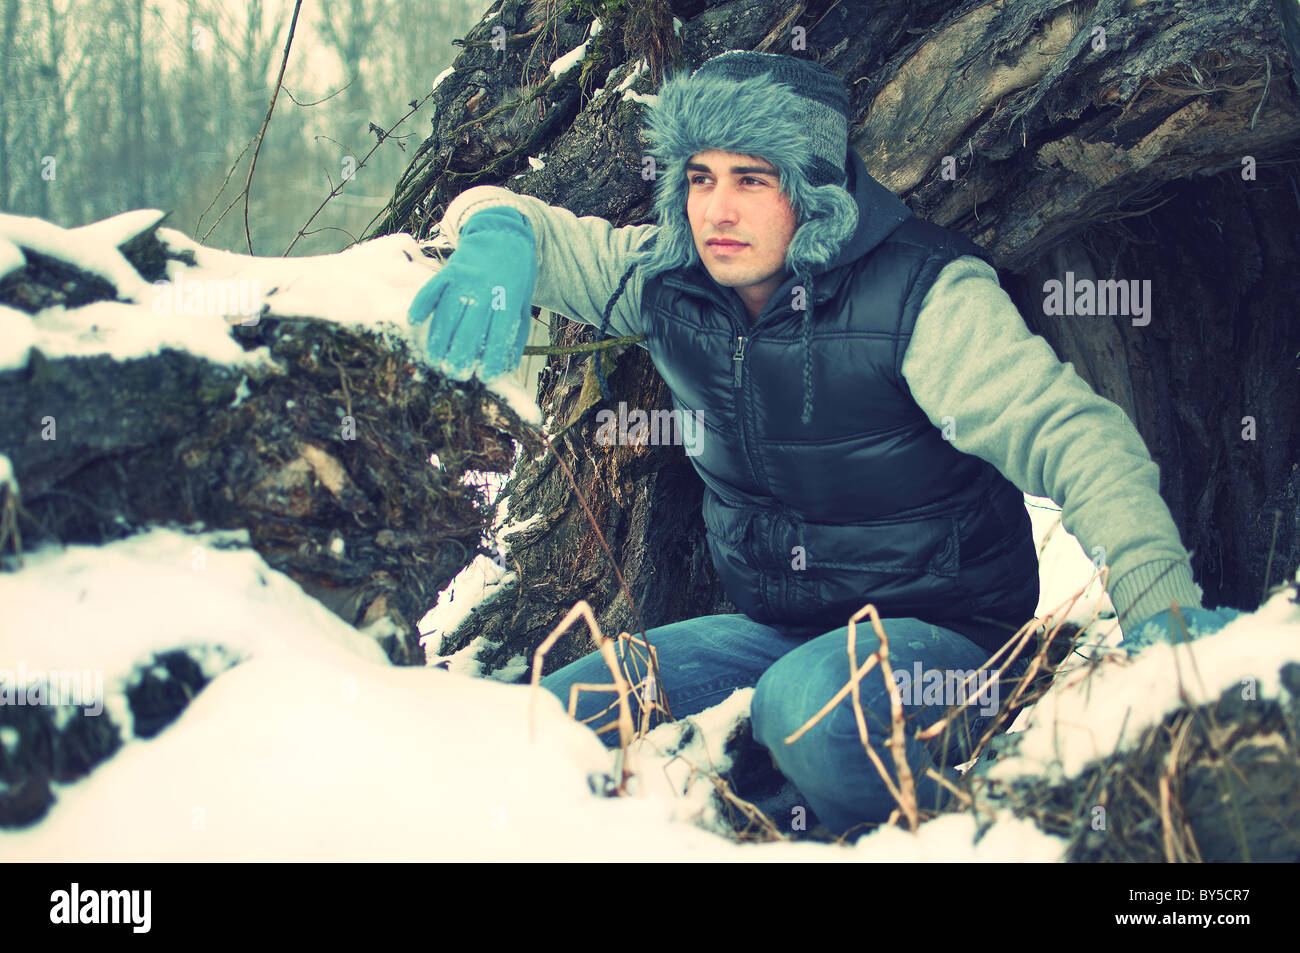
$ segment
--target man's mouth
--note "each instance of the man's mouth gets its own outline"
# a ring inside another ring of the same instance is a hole
[[[716,253],[720,254],[724,254],[738,251],[749,246],[745,243],[737,240],[725,238],[713,238],[706,241],[706,246]]]

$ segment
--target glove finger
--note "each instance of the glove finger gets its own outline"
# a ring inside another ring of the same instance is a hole
[[[494,293],[500,291],[502,297],[493,299],[492,304],[501,306],[493,310],[493,325],[489,333],[484,359],[483,375],[485,379],[512,371],[520,365],[531,327],[531,310],[532,282],[527,282],[525,286],[512,290],[513,300],[507,300],[505,288],[494,289]]]
[[[532,329],[532,316],[531,306],[524,309],[524,313],[520,317],[516,329],[515,337],[511,345],[509,354],[510,358],[509,369],[513,369],[519,366],[523,360],[524,350],[527,345]]]
[[[449,364],[465,375],[456,379],[466,379],[476,372],[481,362],[485,339],[489,329],[490,316],[485,303],[477,293],[469,292],[461,295],[460,300],[464,302],[462,314],[457,326],[451,330],[446,359]]]
[[[430,317],[436,308],[448,285],[448,278],[440,271],[421,288],[414,297],[408,309],[408,321],[413,325],[417,325]]]
[[[484,381],[514,369],[518,363],[518,359],[512,360],[514,342],[517,336],[518,316],[505,311],[495,311],[492,316],[492,323],[486,338],[482,360],[481,377]]]
[[[438,365],[447,361],[456,335],[465,318],[466,307],[463,296],[456,295],[454,291],[444,294],[433,314],[427,330],[426,351],[430,363]]]

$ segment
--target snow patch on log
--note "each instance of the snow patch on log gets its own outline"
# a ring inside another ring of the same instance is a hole
[[[269,357],[264,347],[246,351],[233,335],[235,325],[255,324],[263,314],[326,321],[372,330],[405,342],[414,354],[422,353],[422,342],[406,318],[410,301],[441,266],[423,254],[422,245],[405,232],[371,239],[334,254],[289,258],[249,256],[204,246],[177,230],[157,227],[163,212],[144,208],[69,230],[36,218],[0,214],[0,277],[25,266],[24,247],[109,281],[120,300],[94,301],[77,307],[49,306],[31,314],[0,304],[0,371],[24,368],[33,347],[49,358],[107,355],[117,360],[155,356],[165,349],[183,350],[214,363],[246,368],[263,366]],[[165,265],[167,280],[145,282],[119,247],[154,228],[160,245],[173,256]],[[483,383],[524,420],[536,426],[541,422],[541,410],[510,373]]]
[[[549,68],[552,75],[557,79],[579,64],[585,56],[590,42],[600,31],[601,25],[599,18],[595,18],[591,24],[588,39],[553,62]]]
[[[112,284],[122,298],[135,303],[148,302],[151,296],[150,286],[136,271],[116,246],[155,224],[164,214],[158,210],[138,210],[78,228],[66,229],[40,218],[0,214],[0,240],[71,264]],[[12,253],[0,252],[0,259],[12,260]]]
[[[454,73],[454,67],[448,67],[437,75],[433,81],[430,92],[435,91],[444,80]]]
[[[1241,616],[1216,633],[1179,646],[1153,645],[1132,659],[1108,656],[1095,668],[1087,666],[1058,674],[1056,685],[1033,709],[1026,731],[1019,733],[1016,755],[998,762],[989,773],[991,779],[1009,781],[1030,774],[1058,781],[1075,777],[1091,763],[1133,748],[1151,727],[1182,707],[1212,704],[1226,691],[1248,689],[1261,699],[1279,697],[1285,690],[1278,673],[1289,662],[1299,661],[1300,608],[1281,591],[1253,614]]]

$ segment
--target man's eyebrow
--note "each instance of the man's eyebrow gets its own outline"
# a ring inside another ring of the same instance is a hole
[[[775,176],[779,176],[778,171],[772,167],[752,165],[731,166],[730,172],[734,175],[738,175],[758,173]],[[705,164],[687,161],[686,166],[687,171],[697,171],[712,174],[712,170]]]

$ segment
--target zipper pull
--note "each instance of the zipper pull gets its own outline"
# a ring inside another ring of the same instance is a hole
[[[741,370],[745,343],[747,339],[745,336],[739,336],[737,350],[733,356],[735,385],[739,387],[741,380]]]

